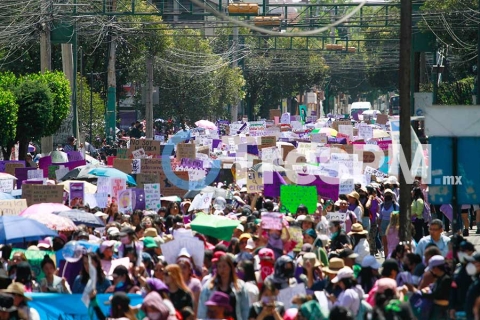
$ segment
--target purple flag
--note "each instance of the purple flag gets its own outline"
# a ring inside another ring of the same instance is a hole
[[[24,167],[25,165],[25,161],[21,160],[23,161],[7,160],[3,160],[5,161],[0,161],[0,172],[5,172],[7,162],[8,163],[18,163],[23,164]]]
[[[338,200],[339,192],[339,179],[325,176],[318,176],[312,177],[311,175],[307,175],[299,174],[298,177],[298,185],[311,186],[316,186],[318,195],[322,196],[323,198],[330,199],[334,201]]]
[[[264,172],[263,176],[264,182],[264,190],[263,194],[268,197],[274,197],[272,198],[279,197],[280,195],[280,187],[281,185],[285,185],[287,184],[281,175],[277,172]]]

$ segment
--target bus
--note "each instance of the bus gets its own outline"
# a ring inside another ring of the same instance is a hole
[[[398,115],[400,114],[400,110],[399,95],[392,97],[389,100],[389,115],[391,116]]]

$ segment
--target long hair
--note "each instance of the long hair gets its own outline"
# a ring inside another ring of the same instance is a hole
[[[223,255],[218,259],[217,264],[217,266],[220,262],[224,262],[228,264],[230,269],[229,283],[233,283],[234,286],[237,291],[239,288],[238,282],[238,278],[236,274],[234,264],[232,258],[228,255]],[[217,272],[212,278],[210,284],[210,289],[213,289],[216,285],[221,280]]]
[[[183,278],[182,272],[180,267],[175,264],[171,264],[166,266],[165,271],[168,272],[169,277],[170,277],[177,287],[188,293],[191,293],[190,289],[187,286]]]
[[[397,213],[392,212],[390,216],[390,221],[388,225],[386,231],[386,233],[387,235],[390,229],[390,228],[394,228],[397,230],[399,229],[400,223],[399,214]]]
[[[97,283],[103,283],[105,279],[105,275],[102,269],[102,267],[100,259],[98,255],[92,252],[83,255],[82,259],[85,258],[91,257],[92,263],[95,262],[96,266],[97,276]],[[87,271],[83,265],[80,273],[81,277],[81,283],[83,284],[87,284],[88,280],[90,279],[90,274],[89,276],[88,269]]]
[[[413,192],[413,198],[414,200],[418,200],[420,197],[423,201],[424,199],[423,191],[418,187],[415,187],[412,192]]]
[[[255,284],[257,284],[257,280],[256,279],[254,265],[252,261],[248,260],[244,260],[241,264],[241,268],[243,269],[244,275],[244,279],[242,279],[246,282],[250,282],[251,281],[255,282]]]
[[[372,272],[372,268],[370,267],[362,267],[358,277],[362,280],[360,282],[364,292],[369,293],[372,288],[374,284],[372,280],[373,279],[375,278]]]

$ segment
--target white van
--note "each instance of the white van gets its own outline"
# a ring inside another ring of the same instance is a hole
[[[353,102],[351,106],[350,113],[351,118],[354,118],[355,113],[356,114],[361,115],[364,111],[371,110],[372,110],[372,106],[370,102]]]

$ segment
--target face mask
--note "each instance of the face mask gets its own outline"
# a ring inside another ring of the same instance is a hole
[[[122,281],[121,281],[117,283],[115,287],[118,288],[120,288],[124,286],[124,282]]]
[[[460,262],[461,263],[465,263],[466,261],[466,257],[470,256],[467,253],[463,252],[458,252],[458,258]]]
[[[159,312],[148,312],[147,315],[148,318],[152,320],[160,319],[161,317],[161,313]]]
[[[477,274],[477,270],[476,266],[472,263],[468,263],[466,267],[467,274],[471,276],[475,276]]]
[[[281,235],[276,233],[273,233],[268,236],[274,240],[276,240],[280,239]]]
[[[127,236],[125,237],[123,237],[120,239],[122,244],[128,244],[129,242],[129,237]]]

